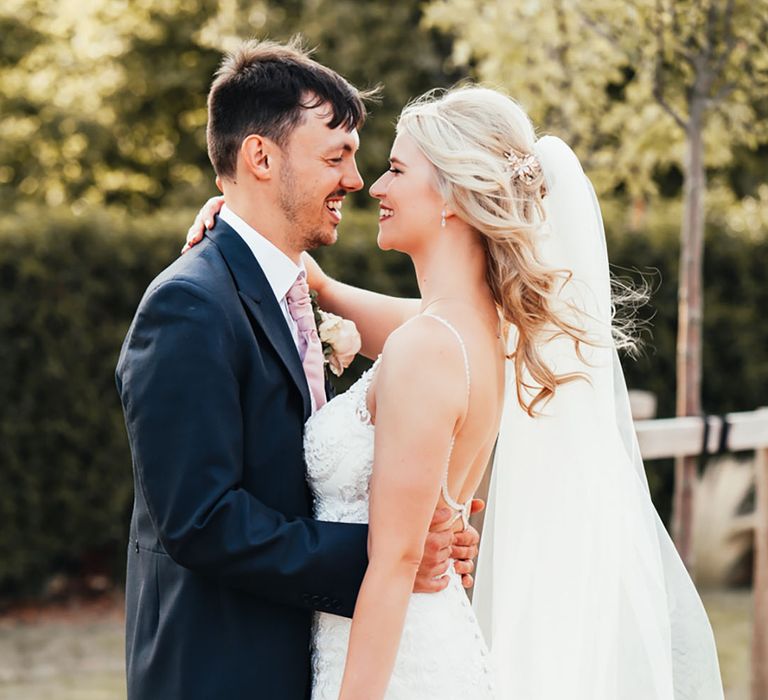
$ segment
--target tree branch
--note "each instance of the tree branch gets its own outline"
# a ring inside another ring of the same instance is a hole
[[[729,96],[736,88],[736,84],[732,82],[728,82],[720,87],[716,93],[710,98],[705,99],[708,107],[715,107]]]
[[[686,49],[682,39],[682,29],[676,4],[677,0],[670,0],[666,9],[670,16],[672,35],[676,37],[680,40],[675,52],[678,54],[695,69],[695,55]],[[660,16],[658,22],[658,27],[651,27],[651,34],[662,31],[662,24]],[[657,3],[657,11],[660,15],[663,12],[662,3]]]
[[[695,55],[686,49],[683,40],[683,26],[680,21],[680,16],[677,7],[677,0],[670,0],[667,7],[667,11],[671,18],[671,31],[673,36],[679,38],[679,44],[675,51],[678,54],[693,67],[695,67]]]
[[[582,8],[576,8],[576,13],[584,24],[596,34],[608,42],[612,46],[618,50],[623,51],[621,44],[617,37],[603,26],[586,14]]]
[[[714,56],[716,50],[717,34],[717,24],[718,16],[716,4],[713,0],[709,0],[706,12],[706,28],[705,33],[706,41],[703,50],[703,55],[706,62],[709,62]]]
[[[725,46],[722,52],[715,63],[714,72],[715,75],[720,75],[725,65],[732,55],[736,42],[736,36],[733,30],[733,22],[734,0],[727,0],[726,6],[723,15],[723,35]]]
[[[667,114],[672,117],[672,118],[679,127],[685,131],[688,129],[688,122],[682,118],[676,110],[667,102],[662,93],[658,92],[654,87],[654,96],[658,103]]]
[[[673,119],[683,130],[687,130],[687,123],[668,102],[665,96],[664,69],[664,59],[666,51],[664,36],[663,17],[663,0],[656,0],[656,24],[655,31],[657,42],[654,64],[653,81],[653,95],[658,103]]]

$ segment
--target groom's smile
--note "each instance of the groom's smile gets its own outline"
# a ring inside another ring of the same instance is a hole
[[[295,235],[303,250],[308,250],[335,243],[337,236],[336,228],[342,218],[341,210],[345,194],[361,189],[363,185],[355,160],[355,155],[359,147],[359,137],[356,129],[347,130],[343,124],[331,129],[332,112],[326,104],[305,110],[302,122],[295,128],[285,149],[285,159],[282,164],[280,200],[286,217],[295,229]]]
[[[326,200],[326,207],[330,213],[331,217],[335,224],[337,224],[341,221],[342,217],[341,210],[343,203],[343,197],[338,197]]]

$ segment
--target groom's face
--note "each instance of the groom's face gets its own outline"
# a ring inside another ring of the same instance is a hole
[[[333,244],[337,238],[337,226],[341,219],[341,206],[346,193],[362,189],[363,182],[356,165],[355,155],[359,147],[359,137],[356,130],[348,131],[342,126],[332,129],[327,126],[332,115],[326,104],[306,111],[302,122],[294,129],[285,147],[279,175],[279,204],[292,229],[291,233],[295,247],[301,250],[311,250],[320,246]]]

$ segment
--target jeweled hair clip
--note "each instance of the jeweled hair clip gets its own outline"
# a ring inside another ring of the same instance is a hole
[[[522,157],[513,151],[505,153],[506,158],[509,163],[509,171],[512,179],[520,180],[526,184],[531,184],[540,176],[542,169],[540,162],[534,154],[528,154]]]

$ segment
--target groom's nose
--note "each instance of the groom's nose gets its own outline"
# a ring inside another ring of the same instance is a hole
[[[342,187],[348,192],[357,191],[363,188],[364,182],[359,172],[354,158],[349,160],[348,164],[343,173],[341,183]]]

